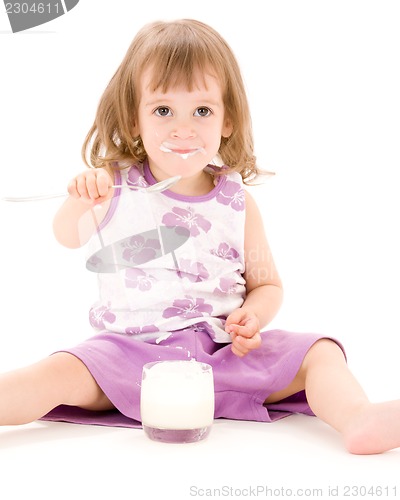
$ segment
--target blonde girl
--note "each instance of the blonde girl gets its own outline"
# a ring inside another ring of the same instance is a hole
[[[76,247],[102,236],[103,245],[114,241],[121,224],[128,232],[121,244],[121,261],[112,272],[105,272],[100,256],[90,261],[99,278],[99,297],[88,313],[94,334],[77,346],[62,350],[31,366],[0,377],[0,423],[21,424],[40,418],[109,425],[140,426],[139,404],[141,372],[144,363],[162,359],[195,359],[212,364],[215,380],[215,417],[269,422],[297,412],[318,416],[337,430],[349,452],[359,454],[379,453],[400,446],[400,401],[372,404],[347,367],[343,348],[338,341],[316,333],[297,333],[266,329],[282,303],[282,286],[263,228],[261,215],[246,186],[261,174],[255,162],[249,109],[240,71],[231,49],[215,30],[196,20],[182,20],[148,24],[138,33],[100,100],[96,117],[84,143],[83,155],[90,167],[69,183],[69,196],[56,215],[53,226],[56,237],[65,246]],[[150,207],[146,193],[112,186],[147,187],[173,176],[180,176],[179,183],[152,198]],[[175,235],[167,240],[169,251],[162,252],[163,241],[148,231],[149,209],[165,233]],[[82,221],[95,211],[98,230],[89,229]]]

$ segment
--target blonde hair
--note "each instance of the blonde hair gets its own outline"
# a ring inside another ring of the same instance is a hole
[[[181,84],[185,84],[190,91],[195,83],[195,73],[199,71],[203,73],[211,68],[221,85],[225,111],[225,118],[233,127],[232,134],[227,138],[222,137],[219,154],[223,162],[229,169],[240,173],[244,181],[251,179],[260,173],[253,152],[253,139],[249,107],[239,66],[231,49],[221,36],[209,26],[196,20],[183,19],[171,22],[154,22],[143,27],[133,40],[122,62],[101,97],[94,122],[86,137],[82,150],[83,159],[88,166],[109,168],[116,162],[125,166],[134,162],[143,162],[147,156],[140,137],[132,137],[139,103],[140,79],[144,71],[151,66],[153,70],[151,85],[154,90],[160,89],[164,92]]]

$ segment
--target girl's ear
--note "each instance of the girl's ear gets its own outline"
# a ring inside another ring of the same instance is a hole
[[[226,119],[222,128],[222,132],[221,133],[222,137],[227,138],[232,134],[233,130],[233,126],[231,120],[227,119]]]

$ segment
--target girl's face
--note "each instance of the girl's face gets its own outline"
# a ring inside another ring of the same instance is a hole
[[[199,75],[191,92],[184,86],[170,89],[165,93],[158,89],[154,91],[150,89],[151,72],[146,71],[141,79],[140,96],[138,111],[138,121],[134,129],[134,135],[141,137],[148,157],[150,169],[157,180],[162,180],[168,177],[178,175],[185,179],[194,181],[202,177],[204,168],[211,162],[218,152],[220,145],[221,137],[229,137],[232,131],[232,127],[225,118],[224,107],[220,85],[216,78],[210,74]]]

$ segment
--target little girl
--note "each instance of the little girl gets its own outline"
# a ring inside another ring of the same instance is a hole
[[[264,331],[282,304],[282,286],[264,233],[260,212],[245,186],[260,173],[255,164],[249,109],[238,65],[228,45],[211,27],[193,20],[151,23],[139,32],[101,98],[94,123],[82,148],[85,162],[89,154],[91,167],[69,183],[69,196],[56,215],[53,228],[58,241],[69,248],[77,247],[91,240],[111,241],[120,225],[130,229],[128,237],[122,240],[122,259],[127,262],[105,270],[100,253],[87,263],[99,271],[100,298],[90,310],[90,321],[96,333],[79,345],[56,353],[30,367],[0,377],[0,423],[9,425],[26,423],[39,418],[136,427],[140,421],[139,403],[142,366],[149,361],[193,358],[212,365],[215,379],[215,417],[270,422],[295,412],[317,415],[340,433],[349,452],[359,454],[379,453],[400,446],[400,401],[372,404],[348,369],[341,343],[317,334],[299,334],[278,330]],[[152,215],[147,215],[147,193],[124,186],[146,188],[175,175],[181,179],[169,189],[151,198]],[[145,232],[150,216],[159,221],[161,230],[172,237],[157,239],[155,231]],[[97,231],[89,231],[82,220],[95,214]]]

